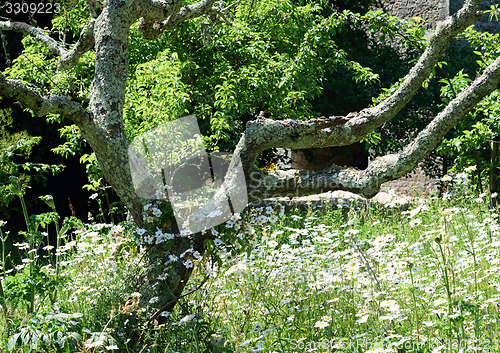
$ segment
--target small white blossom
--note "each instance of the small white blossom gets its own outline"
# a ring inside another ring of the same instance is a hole
[[[319,328],[325,328],[329,326],[329,322],[323,321],[317,321],[314,326],[314,327]]]
[[[452,177],[446,174],[447,175],[445,175],[439,180],[444,181],[452,181],[453,179]]]

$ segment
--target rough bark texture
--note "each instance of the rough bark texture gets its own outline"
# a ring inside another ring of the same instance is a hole
[[[10,30],[20,32],[31,36],[40,42],[46,45],[48,49],[57,55],[62,56],[65,52],[65,50],[61,43],[58,42],[45,33],[45,31],[40,28],[32,26],[26,23],[22,22],[10,21],[0,21],[0,30]]]
[[[77,42],[72,48],[72,49],[63,53],[60,58],[58,66],[59,70],[67,70],[76,65],[83,54],[92,49],[95,43],[94,40],[94,31],[95,19],[91,18],[87,23],[83,29]]]
[[[442,139],[448,131],[456,125],[459,119],[472,109],[482,99],[500,87],[500,58],[492,63],[480,77],[476,78],[468,88],[463,91],[439,114],[430,123],[400,154],[392,154],[377,158],[364,170],[341,167],[334,165],[319,172],[295,171],[279,171],[274,174],[267,174],[253,167],[253,162],[262,149],[267,147],[275,134],[289,136],[292,144],[296,145],[291,136],[301,136],[300,142],[301,148],[317,147],[316,140],[311,136],[317,136],[320,140],[324,135],[319,130],[315,131],[312,127],[314,121],[303,124],[295,124],[291,122],[282,123],[277,130],[276,122],[266,119],[260,119],[248,123],[246,133],[239,142],[236,152],[242,158],[246,171],[250,199],[257,200],[261,198],[288,195],[305,195],[332,190],[343,190],[357,193],[366,197],[373,197],[380,189],[380,185],[387,181],[397,179],[413,169]],[[318,127],[326,126],[321,122],[317,121]]]
[[[0,93],[20,101],[27,108],[31,108],[38,116],[50,113],[59,113],[76,123],[96,154],[99,163],[105,177],[132,214],[138,223],[142,223],[142,212],[141,203],[134,191],[129,167],[127,150],[128,144],[123,124],[123,110],[128,69],[128,38],[130,27],[137,19],[142,18],[140,28],[146,38],[153,38],[166,28],[173,26],[182,21],[215,11],[212,7],[214,0],[205,0],[181,8],[178,0],[165,1],[159,0],[109,0],[97,15],[95,1],[88,0],[87,4],[91,18],[82,31],[79,39],[70,50],[40,29],[21,22],[9,21],[0,21],[0,30],[12,30],[21,32],[31,36],[47,46],[51,51],[60,56],[59,69],[66,70],[75,65],[83,54],[94,47],[96,55],[95,64],[95,74],[91,89],[90,103],[86,114],[91,119],[86,121],[75,119],[67,105],[55,104],[60,101],[64,101],[66,97],[44,97],[34,88],[28,87],[25,83],[0,78],[3,89]],[[77,107],[78,103],[71,102],[72,109],[84,111],[83,107]]]
[[[89,142],[95,153],[106,180],[111,184],[122,201],[126,204],[136,220],[141,220],[141,204],[133,189],[127,153],[128,141],[125,133],[123,119],[123,109],[125,101],[126,82],[128,73],[128,39],[130,26],[135,20],[129,9],[131,1],[111,0],[96,20],[94,31],[96,64],[94,79],[92,83],[89,109],[93,115],[93,122],[98,134]]]
[[[93,37],[93,32],[95,20],[91,18],[82,31],[80,37],[71,50],[66,50],[64,44],[55,40],[45,33],[45,31],[41,29],[22,22],[10,21],[0,21],[0,30],[10,30],[20,32],[31,36],[40,42],[44,44],[54,53],[60,56],[58,68],[61,70],[67,70],[75,65],[83,54],[92,48],[94,44]]]

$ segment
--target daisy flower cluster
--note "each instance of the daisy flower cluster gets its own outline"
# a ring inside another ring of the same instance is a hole
[[[134,255],[136,251],[135,247],[126,234],[124,227],[120,225],[104,224],[93,224],[75,231],[72,236],[75,240],[69,242],[59,248],[61,256],[71,248],[73,249],[62,263],[61,276],[73,279],[67,282],[61,292],[61,298],[59,302],[61,309],[74,309],[79,308],[80,312],[89,305],[96,305],[107,298],[117,296],[123,296],[131,285],[128,278],[135,276],[141,267],[140,258]],[[67,306],[69,308],[61,308]]]
[[[498,346],[500,303],[500,224],[497,210],[488,208],[492,195],[455,192],[451,189],[440,197],[414,199],[408,211],[351,207],[347,210],[337,207],[285,212],[282,205],[268,205],[250,208],[242,214],[233,214],[225,224],[207,230],[204,235],[207,251],[202,254],[190,245],[191,235],[170,233],[164,230],[171,221],[167,205],[157,202],[145,205],[145,214],[153,219],[146,220],[144,228],[132,228],[128,225],[95,224],[82,226],[66,237],[64,244],[55,249],[49,245],[25,258],[12,271],[24,271],[37,257],[52,256],[60,260],[60,274],[64,284],[51,308],[61,312],[81,312],[85,316],[100,318],[106,328],[101,332],[106,336],[126,340],[130,332],[145,330],[145,324],[154,312],[159,314],[150,336],[168,343],[161,346],[164,352],[194,351],[200,341],[212,350],[246,352],[306,352],[495,351]],[[168,286],[179,266],[194,273],[183,292],[193,292],[182,299],[173,311],[161,309],[165,302],[161,292]],[[96,351],[114,348],[114,344],[97,335],[85,338],[84,348]],[[152,292],[135,292],[153,264],[157,270],[150,280]],[[153,263],[144,261],[153,246],[166,252]],[[31,251],[28,242],[17,242],[16,247],[22,252]],[[173,244],[186,244],[178,251],[170,251]],[[48,265],[43,270],[51,276],[55,270]]]
[[[410,210],[398,214],[386,212],[371,215],[365,210],[353,210],[341,222],[332,210],[287,216],[284,221],[261,224],[257,220],[270,217],[265,208],[253,211],[256,244],[251,251],[237,253],[215,270],[214,281],[210,288],[200,290],[197,305],[222,328],[218,334],[227,336],[227,342],[242,352],[291,352],[300,339],[311,352],[322,352],[312,343],[327,340],[329,351],[397,352],[405,348],[438,352],[453,349],[483,350],[497,340],[497,333],[500,328],[496,319],[500,305],[500,282],[496,275],[500,270],[500,230],[497,213],[488,210],[486,202],[478,203],[472,198],[445,204],[439,199],[416,200]]]

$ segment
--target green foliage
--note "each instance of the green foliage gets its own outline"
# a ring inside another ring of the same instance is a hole
[[[424,20],[418,17],[413,17],[410,21],[403,20],[395,16],[391,16],[381,10],[377,10],[373,11],[368,11],[365,16],[368,23],[369,32],[378,36],[381,42],[385,42],[388,40],[394,40],[397,38],[403,38],[402,44],[406,47],[413,47],[421,49],[425,48],[425,42],[424,35],[425,33]]]
[[[208,150],[232,150],[247,121],[263,111],[266,117],[278,119],[310,119],[329,114],[342,114],[359,109],[367,102],[377,87],[394,78],[394,73],[379,73],[387,64],[383,58],[378,64],[373,62],[384,40],[402,38],[404,45],[420,46],[422,30],[422,20],[403,21],[377,10],[361,15],[348,10],[343,2],[286,0],[288,1],[245,1],[240,3],[229,17],[232,25],[208,23],[203,19],[186,22],[166,32],[156,41],[146,41],[140,37],[135,27],[131,28],[129,46],[130,75],[124,110],[124,117],[127,136],[131,139],[160,124],[193,113],[197,116]],[[63,73],[56,71],[57,57],[30,38],[24,38],[25,51],[7,72],[12,78],[19,78],[43,88],[48,92],[72,97],[88,95],[91,85],[94,55],[92,51],[86,53],[77,66]],[[63,13],[54,19],[52,29],[68,40],[74,40],[85,21],[86,11],[83,1],[77,1],[75,6],[66,6]],[[85,146],[75,126],[62,126],[59,131],[66,142],[53,150],[66,157],[83,155]],[[89,183],[87,187],[97,190],[106,186],[93,170],[97,165],[84,156],[81,161],[87,164]],[[360,9],[370,1],[359,1],[352,5]],[[375,144],[379,139],[377,134],[373,134],[367,139]],[[369,36],[358,29],[363,26],[369,28]],[[58,117],[49,117],[50,121],[63,122]]]
[[[99,211],[95,218],[101,221],[104,222],[110,221],[114,223],[120,219],[124,219],[124,211],[123,204],[119,201],[113,199],[114,195],[110,187],[106,182],[97,160],[95,152],[82,154],[80,158],[80,163],[84,164],[87,175],[88,183],[82,186],[83,188],[94,192],[90,197],[91,200],[95,200],[97,202]]]
[[[19,175],[24,186],[28,185],[30,179],[29,175],[22,173],[22,169],[20,165],[14,162],[13,158],[17,155],[25,156],[29,155],[30,151],[34,144],[38,143],[39,139],[27,136],[27,134],[21,133],[13,136],[10,138],[17,140],[13,143],[4,140],[1,142],[6,142],[4,147],[0,148],[0,192],[1,198],[0,205],[3,207],[7,207],[12,200],[14,195],[10,191],[10,181],[9,176],[14,175]]]
[[[53,27],[52,29],[58,32],[60,38],[66,36],[75,37],[73,36],[78,36],[89,18],[89,14],[84,1],[78,0],[67,0],[61,3],[61,11],[58,16],[54,16],[52,23]]]
[[[478,175],[482,181],[478,181],[478,187],[487,182],[490,171],[499,166],[492,164],[490,159],[491,141],[496,141],[500,134],[500,126],[498,120],[500,113],[500,93],[495,91],[476,105],[468,115],[462,119],[458,125],[453,129],[442,143],[439,149],[440,154],[451,157],[454,161],[452,171],[460,172],[472,165],[476,166]],[[472,47],[479,70],[477,76],[494,60],[500,55],[500,47],[498,46],[499,34],[481,33],[470,28],[463,34]],[[460,70],[453,78],[439,81],[443,84],[441,91],[442,103],[447,104],[469,85],[471,81],[469,75]]]
[[[5,69],[5,74],[11,78],[15,79],[19,79],[41,89],[45,93],[73,96],[84,95],[88,95],[93,76],[94,60],[94,53],[90,51],[84,54],[77,65],[71,69],[63,72],[57,70],[57,64],[59,57],[53,53],[43,44],[29,36],[25,36],[22,41],[24,49],[22,54],[13,60],[13,64]],[[48,35],[57,33],[60,40],[65,41],[77,39],[81,30],[88,19],[88,14],[85,9],[85,1],[79,0],[70,5],[67,3],[62,6],[62,11],[58,16],[54,16],[53,23],[53,27],[49,30],[45,29]]]
[[[21,305],[30,302],[33,295],[38,296],[45,297],[55,289],[57,283],[54,279],[50,277],[44,272],[39,264],[31,267],[25,267],[22,271],[10,276],[6,277],[3,284],[5,293],[5,298],[11,307],[11,310],[16,310]]]
[[[71,220],[67,222],[70,228],[78,228],[57,252],[64,260],[61,265],[65,291],[60,291],[56,304],[42,300],[52,277],[50,271],[37,276],[37,312],[26,316],[21,313],[22,304],[30,300],[31,284],[27,266],[16,274],[8,274],[3,282],[6,295],[1,298],[8,311],[0,314],[0,322],[7,330],[0,332],[0,348],[8,351],[83,352],[119,351],[130,352],[243,352],[268,351],[287,352],[323,341],[349,352],[358,351],[348,348],[355,334],[370,339],[359,343],[394,347],[410,341],[415,346],[425,338],[430,345],[447,340],[457,340],[472,348],[495,339],[498,323],[495,315],[500,296],[496,279],[498,250],[497,214],[488,208],[487,197],[474,193],[467,175],[457,175],[456,180],[448,179],[443,199],[420,199],[406,212],[388,208],[381,210],[366,208],[347,199],[333,207],[308,206],[304,212],[291,210],[285,214],[282,207],[253,208],[212,232],[213,239],[208,240],[212,256],[192,257],[194,276],[185,290],[195,290],[203,278],[209,276],[209,283],[183,298],[172,313],[164,312],[162,323],[145,324],[159,306],[155,301],[142,298],[135,290],[141,281],[148,245],[157,246],[161,235],[154,234],[154,230],[168,220],[168,205],[156,203],[147,206],[146,211],[152,219],[146,232],[138,231],[134,225],[85,224]],[[31,218],[30,230],[46,225],[57,218],[53,212]],[[138,246],[131,237],[134,232],[144,241]],[[45,197],[49,207],[53,208],[50,197]]]
[[[182,300],[173,313],[167,313],[167,321],[142,332],[144,339],[135,346],[126,345],[130,351],[161,352],[243,352],[270,351],[283,352],[318,347],[317,342],[328,342],[317,351],[328,351],[328,347],[349,352],[365,351],[377,347],[419,347],[419,351],[447,342],[470,348],[487,346],[496,340],[495,316],[499,299],[496,276],[497,264],[488,259],[498,252],[497,213],[488,209],[487,196],[475,194],[466,175],[449,180],[443,199],[419,199],[405,212],[387,207],[382,209],[366,208],[349,199],[333,207],[310,207],[305,212],[290,210],[283,219],[271,220],[277,213],[271,208],[254,209],[241,218],[254,221],[253,245],[250,250],[242,247],[219,246],[216,252],[226,260],[218,264],[210,283]],[[206,274],[201,271],[195,272],[187,290],[194,289]],[[128,325],[140,325],[140,309],[135,308]],[[217,234],[215,239],[224,239],[235,228],[229,228]],[[122,317],[111,323],[110,327],[124,322]],[[147,311],[154,306],[146,303]],[[357,340],[352,337],[363,337],[367,339]]]
[[[209,252],[184,254],[184,266],[192,266],[196,276],[186,289],[195,289],[193,297],[183,298],[173,313],[163,313],[164,323],[143,327],[159,306],[134,291],[144,281],[143,260],[149,248],[164,242],[166,251],[175,245],[174,235],[161,232],[173,219],[170,203],[156,202],[145,206],[146,229],[136,229],[133,225],[85,224],[74,219],[64,221],[61,230],[54,203],[45,198],[52,212],[29,216],[23,198],[23,184],[8,178],[10,195],[20,198],[26,220],[25,242],[15,245],[26,254],[14,270],[6,273],[4,256],[0,303],[7,332],[0,332],[0,343],[9,350],[40,351],[104,351],[109,350],[153,352],[184,351],[240,352],[268,350],[288,352],[297,348],[297,343],[332,339],[339,349],[354,337],[369,337],[380,345],[434,339],[496,337],[498,288],[495,278],[498,265],[487,260],[498,258],[498,215],[488,213],[483,194],[473,202],[456,197],[454,204],[425,201],[406,214],[388,210],[380,214],[346,205],[320,212],[310,209],[308,214],[290,214],[283,220],[284,209],[269,207],[250,210],[212,231],[205,244]],[[362,15],[348,11],[334,12],[327,2],[300,1],[244,1],[232,14],[233,25],[212,27],[201,19],[180,25],[152,43],[141,39],[134,28],[130,36],[130,75],[124,112],[127,134],[131,139],[156,126],[193,112],[200,118],[209,149],[231,149],[246,122],[262,110],[270,118],[308,119],[323,116],[325,100],[334,101],[340,111],[357,107],[382,85],[398,80],[406,67],[383,69],[373,43],[400,39],[414,51],[424,48],[422,20],[401,21],[377,11]],[[71,95],[89,93],[93,53],[88,53],[77,67],[62,75],[55,72],[56,58],[32,41],[25,40],[25,57],[18,58],[8,75],[42,86],[46,93]],[[458,150],[465,166],[472,158],[461,151],[475,151],[496,135],[499,96],[493,95],[480,104],[467,122],[457,128],[451,148]],[[94,154],[88,153],[76,127],[70,124],[59,129],[67,142],[53,150],[64,156],[78,156],[86,166],[89,183],[101,210],[100,219],[113,222],[113,203]],[[449,101],[466,86],[472,74],[466,70],[455,72],[441,62],[417,102],[435,102],[430,83],[441,82],[443,102]],[[386,148],[391,137],[409,137],[430,115],[434,107],[406,112],[395,131],[372,132],[365,140],[380,149]],[[75,33],[83,26],[83,0],[53,22],[56,29]],[[7,142],[1,168],[18,168],[11,160],[16,153],[28,154],[32,145],[22,133]],[[498,37],[469,36],[476,44],[481,68],[498,55]],[[48,233],[54,224],[58,238],[55,251],[48,242]],[[196,289],[197,279],[208,277],[212,286]],[[356,31],[360,25],[370,28],[369,37]],[[22,321],[24,304],[30,314]],[[472,196],[470,187],[464,194],[444,194]],[[161,263],[161,270],[169,269],[169,263]],[[59,117],[49,117],[53,121],[64,123]],[[68,228],[78,228],[67,237]],[[417,120],[412,126],[405,118]],[[343,92],[331,96],[334,89]],[[354,92],[363,97],[354,100]]]
[[[308,119],[321,116],[318,112],[313,110],[311,101],[322,94],[322,84],[326,77],[341,69],[352,71],[357,82],[374,80],[378,77],[368,69],[348,59],[347,52],[337,46],[335,36],[343,31],[350,13],[348,12],[327,16],[322,15],[324,4],[308,3],[301,6],[290,1],[273,3],[253,2],[242,3],[235,14],[232,27],[222,26],[214,28],[211,45],[199,47],[198,55],[192,58],[200,73],[194,82],[193,97],[194,108],[197,116],[210,122],[209,132],[216,135],[221,127],[228,131],[223,134],[223,140],[235,142],[238,131],[242,131],[245,121],[263,110],[268,117],[279,119],[289,118],[298,119]]]
[[[275,2],[248,1],[239,4],[230,19],[233,25],[220,24],[213,26],[199,20],[183,23],[169,31],[156,41],[146,41],[140,38],[134,28],[131,32],[130,47],[131,76],[125,111],[127,132],[131,139],[149,128],[189,113],[196,113],[209,149],[232,149],[247,121],[262,111],[269,117],[279,119],[287,118],[308,119],[322,116],[324,112],[316,110],[314,100],[321,99],[332,100],[322,92],[325,82],[345,74],[352,83],[370,86],[379,82],[379,74],[350,57],[356,55],[349,40],[351,28],[366,23],[370,24],[374,37],[380,30],[392,38],[403,36],[415,38],[419,32],[414,29],[414,23],[405,22],[376,11],[364,16],[347,11],[332,11],[326,2],[293,1]]]
[[[31,136],[25,131],[11,132],[14,118],[11,108],[0,109],[0,208],[4,208],[8,207],[14,196],[10,191],[11,185],[11,180],[9,177],[14,175],[19,178],[23,187],[27,187],[33,179],[50,174],[54,175],[61,171],[64,166],[52,164],[27,162],[26,160],[32,152],[33,148],[41,142],[41,138],[36,136]]]
[[[187,87],[181,80],[180,70],[182,69],[182,65],[176,53],[171,53],[168,49],[158,53],[156,58],[143,64],[137,65],[127,88],[126,101],[124,112],[124,118],[127,129],[127,135],[132,139],[161,124],[185,115],[190,112],[185,108],[189,102],[189,96],[187,92]]]
[[[25,36],[22,41],[24,48],[23,54],[13,60],[13,64],[11,66],[6,68],[5,73],[9,78],[22,80],[37,87],[46,92],[49,91],[54,83],[51,78],[56,70],[57,57],[49,51],[49,49],[44,45],[38,42],[30,36]]]
[[[23,53],[13,60],[12,65],[5,70],[5,74],[10,78],[21,80],[41,89],[42,94],[66,95],[71,99],[78,99],[89,94],[93,76],[94,60],[94,55],[92,51],[85,54],[74,68],[64,72],[56,71],[58,57],[52,53],[42,44],[27,35],[22,41],[24,49]],[[26,161],[33,147],[38,144],[43,146],[45,142],[39,137],[31,137],[22,131],[13,133],[9,131],[5,133],[12,135],[11,140],[6,139],[4,133],[0,131],[0,192],[2,196],[0,203],[2,208],[7,206],[12,196],[5,192],[6,188],[6,175],[18,175],[22,181],[23,186],[44,184],[49,174],[55,175],[63,169],[64,165],[55,165],[42,159],[39,154],[31,157],[30,161]],[[63,3],[61,16],[54,18],[53,27],[44,31],[53,36],[58,35],[59,39],[67,42],[72,41],[77,37],[87,17],[82,11],[85,7],[84,1],[76,1],[71,5]],[[88,149],[75,126],[66,126],[67,122],[59,116],[50,115],[46,117],[48,122],[60,124],[61,137],[67,142],[58,147],[54,148],[54,152],[66,157],[70,157],[81,154]],[[12,122],[11,112],[6,112],[7,119],[11,121],[2,121],[0,130],[9,129]],[[40,125],[40,119],[33,118],[32,126]],[[28,121],[24,126],[32,124]]]
[[[98,165],[97,159],[94,152],[89,154],[85,154],[80,157],[80,163],[84,164],[86,168],[87,176],[90,183],[83,186],[88,190],[94,191],[98,191],[100,188],[104,187],[104,182],[102,173]]]
[[[492,21],[494,17],[496,19],[494,20],[500,21],[500,5],[496,4],[492,4],[490,7],[490,10],[486,11],[485,12],[485,13],[489,13],[489,21]]]
[[[79,313],[65,314],[67,313],[52,313],[48,314],[35,314],[23,323],[16,322],[19,326],[16,333],[13,333],[7,344],[8,352],[12,351],[17,347],[25,347],[27,352],[37,351],[56,352],[72,352],[76,351],[77,343],[81,341],[85,332],[80,323],[79,320],[83,315]]]
[[[95,263],[91,270],[91,278],[104,287],[98,294],[94,293],[93,300],[107,309],[113,305],[111,301],[119,302],[125,290],[129,290],[129,284],[111,277],[110,272],[118,275],[124,271],[131,271],[134,267],[126,263],[117,267],[117,262],[129,257],[130,252],[137,253],[135,243],[123,240],[124,227],[116,226],[109,231],[109,225],[97,225],[82,233],[85,226],[82,222],[74,218],[65,219],[60,229],[58,223],[59,217],[55,210],[55,205],[52,196],[41,197],[53,211],[29,216],[23,196],[24,190],[17,180],[12,180],[11,192],[21,200],[26,221],[27,232],[19,231],[19,235],[24,237],[25,241],[13,244],[23,254],[20,261],[9,267],[6,263],[4,244],[7,238],[0,233],[2,248],[0,286],[0,323],[5,329],[0,334],[0,349],[11,351],[20,349],[26,352],[74,352],[80,349],[103,349],[108,352],[114,350],[116,342],[111,335],[104,331],[109,312],[104,312],[104,319],[89,307],[83,307],[81,312],[90,314],[87,319],[76,309],[81,302],[87,304],[88,297],[84,292],[84,286],[88,284],[89,274],[83,274],[84,268],[81,256],[85,257],[84,264]],[[49,241],[49,227],[55,224],[57,239],[57,247],[52,246]],[[79,259],[73,259],[74,237],[81,233],[79,240]],[[71,229],[78,229],[69,239],[65,233]],[[83,275],[79,281],[74,281],[79,274]],[[96,327],[98,332],[91,331],[91,327]],[[85,249],[91,249],[92,253],[85,253]],[[132,277],[123,276],[128,282]],[[99,231],[103,231],[104,238],[99,235]],[[26,305],[27,315],[22,313]],[[0,226],[6,225],[2,220]],[[96,274],[100,278],[93,278]]]
[[[52,149],[52,153],[53,152],[62,156],[68,158],[84,154],[84,142],[81,136],[77,126],[73,124],[64,126],[59,129],[60,136],[65,139],[64,143]]]

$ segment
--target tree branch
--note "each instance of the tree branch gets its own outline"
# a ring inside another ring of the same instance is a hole
[[[180,8],[181,0],[142,0],[137,5],[139,13],[138,16],[140,19],[138,27],[139,32],[145,39],[154,40],[163,31],[161,23],[163,21]]]
[[[126,152],[127,144],[126,139],[115,142],[110,139],[110,130],[102,127],[92,119],[93,115],[90,111],[84,109],[80,103],[70,100],[69,97],[52,95],[44,96],[39,91],[23,82],[7,79],[4,74],[0,72],[0,95],[20,102],[23,107],[30,109],[38,116],[49,114],[59,114],[67,118],[78,126],[83,136],[96,153],[108,180],[114,186],[117,193],[127,206],[138,224],[142,224],[141,204],[136,194],[134,193],[126,154],[120,153],[123,148]],[[113,169],[114,173],[108,172]]]
[[[429,76],[433,68],[453,38],[475,21],[477,10],[480,6],[480,0],[469,0],[459,12],[439,25],[428,46],[414,67],[410,71],[396,91],[375,107],[365,109],[358,113],[351,113],[345,117],[333,116],[326,119],[308,120],[310,121],[284,120],[278,121],[266,119],[258,119],[247,124],[247,129],[250,133],[245,136],[246,142],[240,147],[246,149],[251,147],[252,151],[242,150],[240,156],[244,165],[249,168],[254,162],[259,153],[266,149],[279,147],[297,149],[343,146],[350,145],[360,140],[370,132],[381,126],[397,114],[411,99]]]
[[[179,0],[173,0],[169,2],[157,0],[146,0],[141,7],[143,15],[140,21],[138,29],[143,37],[147,39],[154,39],[167,28],[174,27],[180,22],[205,15],[219,18],[224,22],[229,23],[225,16],[228,11],[238,4],[242,0],[238,0],[224,8],[220,8],[212,7],[216,0],[202,0],[194,4],[188,5],[181,8]],[[146,8],[150,9],[145,11]]]
[[[176,12],[169,16],[169,18],[162,23],[162,29],[164,29],[176,26],[179,23],[186,20],[194,18],[199,17],[208,13],[212,10],[212,6],[215,0],[202,0],[194,4],[182,7],[178,12]]]
[[[416,139],[399,154],[392,154],[377,158],[364,171],[349,167],[341,167],[334,165],[319,172],[295,171],[278,171],[272,174],[267,174],[254,167],[254,163],[259,154],[266,149],[277,147],[297,149],[314,148],[349,145],[359,140],[397,114],[409,101],[422,85],[452,39],[459,33],[474,22],[480,4],[480,0],[469,0],[457,14],[439,25],[426,50],[395,92],[375,107],[366,109],[358,113],[352,113],[345,117],[335,117],[306,121],[288,120],[278,121],[260,118],[249,122],[245,131],[236,148],[234,160],[241,160],[247,180],[247,189],[250,201],[276,196],[299,196],[334,190],[344,190],[354,192],[371,198],[378,192],[382,183],[399,178],[415,167],[439,142],[458,120],[483,98],[497,88],[500,82],[500,58],[496,61],[462,93],[458,96],[418,135]],[[231,178],[224,181],[220,196],[237,186]],[[229,175],[233,175],[236,165],[231,163]]]
[[[94,34],[93,34],[95,19],[91,19],[85,26],[82,31],[78,40],[69,51],[65,48],[64,44],[55,40],[48,35],[41,29],[22,22],[10,21],[0,21],[0,30],[11,30],[23,33],[29,35],[41,43],[45,44],[49,50],[60,57],[58,65],[58,70],[67,70],[77,64],[80,57],[94,46]]]
[[[448,19],[438,30],[414,69],[412,69],[396,92],[374,108],[366,109],[358,113],[351,113],[344,117],[334,116],[328,118],[307,121],[289,120],[279,121],[261,118],[249,122],[235,150],[223,183],[214,196],[207,204],[189,216],[188,222],[197,224],[210,217],[211,212],[229,198],[234,205],[242,191],[242,184],[246,184],[249,202],[276,196],[299,196],[319,193],[331,190],[341,190],[350,191],[368,197],[373,197],[380,189],[381,183],[399,178],[412,169],[437,145],[447,131],[453,127],[459,118],[465,114],[484,97],[496,88],[500,79],[500,59],[487,70],[464,93],[460,95],[423,131],[418,135],[417,139],[399,154],[391,154],[376,159],[364,170],[333,165],[321,171],[313,172],[292,170],[288,171],[278,171],[268,174],[254,167],[255,160],[262,151],[276,147],[298,149],[349,145],[359,140],[396,114],[411,98],[421,86],[445,49],[454,36],[474,22],[475,16],[475,9],[478,4],[476,0],[467,2],[466,6],[452,19]],[[246,180],[242,183],[238,170],[243,167]]]
[[[0,30],[11,30],[23,33],[31,36],[48,47],[50,51],[60,56],[62,56],[66,51],[62,43],[58,42],[45,33],[42,29],[30,25],[23,22],[12,21],[8,20],[9,21],[0,21]]]
[[[250,200],[259,200],[263,198],[278,196],[300,196],[335,190],[341,190],[350,191],[368,197],[374,196],[380,189],[381,184],[387,181],[397,179],[413,169],[444,137],[449,130],[456,126],[457,122],[485,97],[500,87],[500,58],[497,58],[471,85],[450,102],[444,110],[434,118],[428,126],[418,134],[416,138],[399,153],[376,158],[365,170],[360,170],[350,167],[341,167],[334,165],[319,172],[295,171],[278,171],[272,174],[267,174],[248,164],[254,157],[246,158],[247,188]],[[259,137],[263,131],[266,136],[269,130],[267,124],[261,121],[247,129],[235,152],[243,160],[241,153],[258,153],[267,143]],[[259,144],[260,140],[260,146],[245,146],[249,144]]]
[[[93,48],[95,43],[94,40],[94,31],[95,19],[93,18],[89,20],[83,29],[78,40],[69,51],[65,51],[62,55],[58,63],[58,69],[62,71],[68,70],[77,64],[81,56],[85,53]]]
[[[426,49],[416,64],[410,71],[396,91],[376,106],[363,110],[359,116],[355,118],[348,124],[351,129],[350,132],[358,138],[362,138],[368,133],[381,126],[397,114],[410,100],[416,93],[430,74],[444,52],[454,38],[460,33],[475,22],[481,7],[481,0],[468,0],[460,10],[454,15],[439,23],[430,40]]]
[[[43,96],[39,91],[25,83],[17,80],[6,79],[5,75],[0,72],[0,95],[20,102],[23,107],[31,109],[36,116],[43,116],[49,114],[59,114],[69,119],[78,125],[84,125],[90,121],[91,113],[85,109],[80,103],[71,100],[66,96],[54,96],[56,95]]]
[[[207,15],[211,17],[209,18],[215,19],[219,19],[226,23],[227,24],[232,26],[232,23],[227,19],[226,15],[229,10],[233,8],[243,0],[238,0],[224,8],[221,7],[219,8],[212,7],[212,8],[208,10]]]

